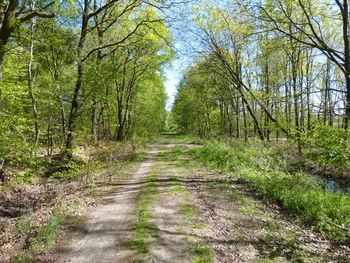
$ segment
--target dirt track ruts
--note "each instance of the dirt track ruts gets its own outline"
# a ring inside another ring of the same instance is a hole
[[[59,262],[84,263],[105,263],[128,262],[128,258],[131,253],[126,244],[132,235],[132,221],[134,217],[135,203],[135,198],[145,182],[145,180],[151,171],[152,164],[155,157],[158,152],[159,144],[155,144],[151,149],[144,160],[139,166],[136,171],[132,173],[128,178],[118,185],[115,191],[110,193],[98,207],[88,213],[88,218],[78,233],[74,233],[73,237],[67,245],[60,249],[60,258]]]

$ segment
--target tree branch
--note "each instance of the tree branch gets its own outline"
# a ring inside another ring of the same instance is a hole
[[[123,43],[127,40],[133,35],[137,32],[138,28],[142,26],[143,24],[148,23],[160,22],[163,20],[159,19],[156,19],[158,20],[146,20],[142,21],[136,25],[136,27],[130,32],[124,38],[119,41],[101,46],[93,49],[82,59],[82,63],[83,62],[95,52],[102,49],[119,45]]]

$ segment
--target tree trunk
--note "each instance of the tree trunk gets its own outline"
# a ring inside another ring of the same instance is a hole
[[[270,101],[269,98],[270,94],[269,77],[269,67],[267,61],[265,64],[265,96],[266,96],[265,100],[266,100],[265,104],[267,108],[268,111],[270,111],[269,106]],[[265,112],[265,121],[264,119],[265,125],[265,136],[267,139],[267,141],[270,141],[270,130],[269,128],[270,120],[267,114]]]
[[[348,126],[350,118],[350,74],[348,73],[345,74],[346,82],[346,108],[345,115],[344,128],[347,129],[348,129]],[[349,68],[349,73],[350,71],[350,66]]]
[[[116,140],[118,141],[122,141],[124,138],[124,125],[122,124],[121,123],[118,127]]]
[[[3,68],[5,53],[3,50],[4,48],[4,46],[0,44],[0,82],[2,82],[3,78]],[[0,87],[0,100],[2,96],[1,84]],[[1,39],[0,41],[1,43]]]
[[[306,70],[306,95],[307,113],[307,130],[310,131],[311,131],[311,104],[310,99],[311,87],[310,89],[311,83],[310,77],[311,65],[311,52],[309,53],[307,57]]]
[[[293,90],[294,106],[295,123],[296,131],[296,136],[298,147],[298,152],[300,156],[302,154],[301,145],[301,138],[300,140],[301,132],[300,128],[299,109],[299,99],[297,87],[297,72],[299,61],[300,56],[299,55],[299,50],[297,55],[294,54],[294,50],[291,55],[292,76],[292,86]]]
[[[240,107],[239,103],[239,99],[237,95],[235,106],[236,110],[236,138],[239,139],[240,139],[240,116],[239,116],[240,114],[239,105]]]
[[[330,62],[331,61],[327,60],[325,77],[324,80],[324,103],[323,101],[324,112],[323,121],[325,126],[327,123],[327,121],[330,115]]]
[[[97,102],[97,92],[96,87],[93,87],[93,92],[92,105],[91,126],[91,131],[93,136],[94,144],[98,143],[98,124],[97,107],[98,103]],[[96,29],[97,29],[97,33],[98,41],[99,46],[102,46],[103,42],[103,31],[99,22],[97,17],[95,17],[95,23],[98,25]],[[102,51],[98,50],[97,55],[97,59],[96,61],[97,67],[98,72],[100,68],[99,65],[101,64],[102,58]],[[94,4],[94,8],[96,11],[97,7],[96,4],[96,0],[95,0]]]
[[[65,135],[66,137],[66,116],[63,102],[61,96],[59,96],[58,99],[60,109],[61,121],[61,147],[63,146]],[[58,86],[60,85],[58,84],[57,84]]]
[[[248,141],[248,132],[247,121],[245,107],[244,103],[242,103],[242,111],[243,115],[244,129],[244,135],[245,141]]]
[[[344,53],[344,58],[345,58],[344,62],[346,86],[346,97],[345,108],[345,112],[344,129],[348,129],[349,122],[350,118],[350,49],[349,28],[349,13],[348,0],[344,0],[343,3],[342,17],[343,23],[343,33]]]
[[[117,87],[117,114],[118,127],[117,129],[116,140],[118,141],[122,141],[124,138],[124,128],[123,107],[123,97],[122,97],[124,92],[123,91],[125,87],[123,82],[122,91]],[[120,92],[123,94],[119,94],[118,92]]]
[[[81,92],[84,70],[84,63],[82,60],[84,46],[87,33],[88,25],[88,14],[89,10],[90,2],[89,0],[84,0],[84,9],[82,19],[81,30],[80,37],[78,45],[77,58],[78,56],[77,74],[77,78],[75,87],[71,104],[71,108],[69,117],[68,121],[66,145],[67,154],[72,155],[71,151],[73,148],[73,141],[75,137],[74,132],[75,134],[76,128],[76,120],[78,116],[79,102],[80,90]]]
[[[248,111],[252,118],[258,134],[260,139],[263,140],[264,140],[264,136],[262,130],[256,117],[250,106],[245,98],[246,97],[242,97],[242,100],[246,106]]]
[[[30,26],[30,56],[28,66],[28,87],[30,95],[33,114],[34,124],[34,128],[35,132],[34,137],[34,143],[33,141],[34,146],[36,146],[38,142],[39,138],[39,123],[36,98],[34,91],[33,82],[34,78],[33,73],[33,62],[34,56],[33,58],[34,46],[35,25],[36,23],[35,18],[32,18]],[[32,1],[31,6],[32,10],[34,10],[35,6],[35,1]]]
[[[94,143],[96,144],[98,141],[98,137],[97,128],[98,124],[97,113],[97,100],[96,96],[97,96],[95,92],[94,92],[92,100],[91,119],[91,132],[93,136]]]

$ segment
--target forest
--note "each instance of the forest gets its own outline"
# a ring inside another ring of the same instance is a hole
[[[255,262],[350,262],[350,2],[346,0],[198,0],[0,0],[0,263],[43,262],[123,262],[127,263],[184,262],[204,263]]]

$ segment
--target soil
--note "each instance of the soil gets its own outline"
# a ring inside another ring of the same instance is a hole
[[[268,203],[257,196],[242,182],[223,173],[209,171],[187,164],[188,159],[184,154],[176,158],[172,152],[175,147],[180,148],[182,153],[196,145],[169,142],[158,144],[134,174],[109,197],[110,202],[99,207],[89,215],[89,219],[83,228],[86,233],[75,236],[63,254],[64,262],[142,262],[150,263],[181,262],[213,262],[222,263],[245,262],[350,262],[350,248],[343,244],[334,244],[315,231],[302,226],[291,217],[285,214],[278,207]],[[142,255],[142,259],[132,260],[132,251],[124,245],[133,235],[132,225],[137,216],[134,212],[136,194],[141,190],[146,179],[150,175],[152,165],[157,168],[156,188],[157,192],[148,210],[151,215],[152,235],[146,240],[148,252]],[[196,246],[199,244],[209,248],[212,252],[204,257],[196,252]],[[184,207],[193,207],[194,213],[184,211]]]
[[[250,191],[242,181],[228,177],[224,174],[199,169],[191,172],[186,178],[188,190],[192,192],[192,199],[195,204],[199,216],[198,220],[203,222],[209,226],[206,231],[199,231],[200,235],[205,239],[207,244],[213,249],[215,257],[214,262],[226,263],[239,262],[350,262],[350,249],[348,245],[333,243],[324,238],[321,234],[306,228],[297,223],[295,218],[285,214],[277,207],[263,200]]]
[[[191,262],[190,259],[197,257],[193,250],[196,240],[191,240],[188,235],[188,231],[189,229],[187,219],[183,211],[183,207],[190,205],[183,191],[178,182],[178,178],[180,173],[176,164],[173,161],[165,159],[170,156],[169,152],[165,152],[158,162],[158,175],[156,181],[156,185],[158,193],[155,198],[149,210],[152,216],[150,222],[154,229],[156,236],[149,243],[149,249],[148,262],[155,262],[160,263],[175,262],[180,263]],[[174,144],[170,144],[166,146],[169,150],[174,147]]]
[[[209,262],[222,263],[245,262],[350,262],[350,247],[346,244],[335,244],[325,238],[319,233],[298,223],[293,217],[285,214],[276,206],[257,196],[241,181],[219,172],[209,171],[191,163],[185,152],[190,148],[199,146],[177,141],[170,136],[151,147],[147,156],[123,182],[115,182],[111,191],[103,197],[103,201],[97,206],[86,211],[87,220],[73,231],[65,235],[54,248],[51,260],[45,262],[104,263],[114,262],[129,263],[159,263],[184,262],[204,263]],[[148,179],[153,173],[157,173],[154,180],[156,191],[147,210],[150,220],[146,230],[151,234],[144,241],[146,246],[141,253],[127,243],[138,234],[135,227],[139,216],[136,208],[140,191],[145,188]]]

